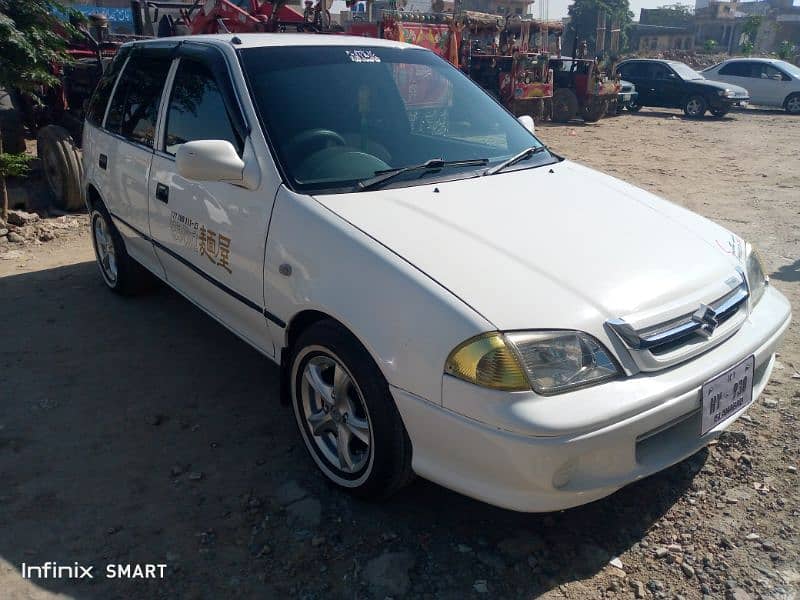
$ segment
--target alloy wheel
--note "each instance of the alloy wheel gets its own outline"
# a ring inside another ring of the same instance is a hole
[[[369,461],[372,447],[372,435],[370,422],[362,394],[350,373],[338,359],[328,354],[319,354],[308,360],[303,370],[300,386],[300,405],[310,441],[330,465],[347,475],[353,475],[362,471]]]
[[[113,287],[117,283],[118,273],[117,258],[113,240],[108,226],[104,217],[97,212],[93,219],[92,229],[94,244],[98,261],[102,275],[109,285]]]
[[[786,103],[786,107],[787,111],[793,114],[800,113],[800,95],[796,95],[789,98]]]

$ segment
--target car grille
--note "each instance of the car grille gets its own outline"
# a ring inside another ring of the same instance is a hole
[[[675,365],[714,347],[735,333],[745,320],[747,312],[748,291],[746,282],[742,276],[741,282],[733,289],[706,305],[701,303],[696,311],[638,329],[634,328],[623,318],[608,321],[607,325],[626,347],[640,371],[654,371]]]

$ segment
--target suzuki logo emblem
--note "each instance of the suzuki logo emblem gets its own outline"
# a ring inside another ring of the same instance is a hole
[[[692,316],[693,321],[701,325],[697,332],[708,338],[712,335],[719,323],[716,311],[711,307],[702,303],[699,308]]]

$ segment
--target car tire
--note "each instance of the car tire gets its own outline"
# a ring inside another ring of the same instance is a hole
[[[551,101],[552,107],[552,119],[556,122],[567,122],[576,116],[578,111],[578,101],[573,91],[569,89],[562,88],[555,91]]]
[[[325,320],[314,324],[302,332],[291,350],[289,366],[290,396],[297,424],[306,448],[319,469],[331,482],[357,496],[369,499],[385,498],[406,485],[413,477],[411,466],[411,443],[386,381],[372,358],[354,336],[336,322]]]
[[[703,116],[707,109],[707,101],[701,96],[695,95],[689,97],[686,101],[683,108],[685,115],[690,118],[699,118]]]
[[[635,103],[632,102],[627,106],[627,110],[633,113],[637,113],[642,109],[642,105]]]
[[[710,109],[709,109],[712,116],[716,118],[721,118],[728,114],[729,110],[730,109],[716,109],[712,108]]]
[[[784,103],[784,109],[790,114],[800,114],[800,93],[794,93],[789,95],[786,99]]]
[[[129,296],[139,293],[149,288],[153,280],[152,276],[140,265],[129,256],[126,250],[123,239],[114,225],[107,210],[102,204],[92,208],[90,215],[91,236],[97,264],[102,278],[107,287],[117,294]]]
[[[46,182],[52,195],[54,207],[66,211],[81,209],[84,205],[81,193],[81,183],[83,175],[82,157],[69,133],[62,127],[54,125],[47,125],[39,130],[37,137],[37,154],[41,160]]]

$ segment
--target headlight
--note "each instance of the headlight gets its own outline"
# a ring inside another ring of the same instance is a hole
[[[724,90],[719,90],[718,93],[719,95],[724,97],[731,98],[736,96],[736,92],[734,90],[726,89]]]
[[[750,308],[754,307],[762,297],[768,284],[768,278],[765,274],[763,267],[757,252],[750,243],[746,243],[746,274],[750,298]]]
[[[573,388],[596,384],[614,377],[619,374],[616,364],[607,351],[596,339],[584,333],[571,331],[545,331],[541,332],[524,332],[507,334],[507,338],[514,346],[519,354],[533,389],[539,394],[556,394]]]
[[[532,389],[543,395],[561,393],[574,388],[597,384],[617,376],[619,371],[614,361],[604,347],[595,339],[587,334],[573,331],[534,331],[503,334],[496,332],[485,334],[471,339],[457,347],[448,358],[445,369],[448,374],[484,387],[509,391],[520,391]]]
[[[449,374],[474,384],[493,389],[512,391],[530,390],[530,385],[520,364],[515,354],[507,345],[503,335],[497,331],[472,338],[458,346],[449,356],[445,365],[445,371]]]

